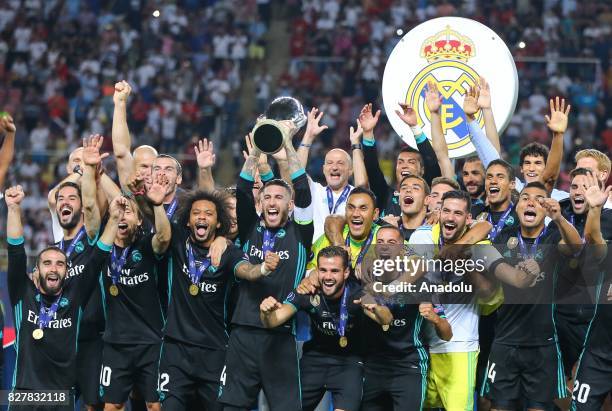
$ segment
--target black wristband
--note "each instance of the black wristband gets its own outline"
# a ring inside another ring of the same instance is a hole
[[[351,150],[359,149],[359,150],[363,149],[363,145],[360,143],[356,144],[352,144],[351,146]]]

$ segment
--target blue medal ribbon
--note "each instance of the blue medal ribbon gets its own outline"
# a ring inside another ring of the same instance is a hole
[[[263,235],[262,252],[265,258],[265,254],[269,251],[272,251],[274,247],[276,237],[276,233],[274,233],[270,230],[266,228],[264,231]]]
[[[47,327],[57,311],[59,307],[59,302],[62,296],[61,292],[49,308],[45,307],[44,300],[39,291],[38,295],[40,302],[40,308],[39,312],[38,325],[39,329],[43,329]]]
[[[575,223],[575,214],[571,213],[569,217],[569,220],[570,224],[576,228]],[[585,243],[584,228],[582,233],[581,238],[583,244]]]
[[[189,272],[189,276],[192,284],[198,284],[205,271],[208,269],[211,264],[211,260],[208,258],[201,262],[200,267],[196,267],[196,260],[194,255],[193,250],[190,244],[187,244],[188,258]]]
[[[338,208],[341,204],[345,202],[350,192],[350,187],[347,185],[343,190],[338,199],[336,203],[334,204],[332,191],[330,187],[326,187],[327,198],[328,208],[330,214],[335,214]]]
[[[372,228],[368,237],[364,244],[362,245],[359,253],[357,258],[355,266],[359,265],[363,259],[369,248],[373,239],[374,231]],[[345,244],[350,250],[350,232],[349,232],[346,237]]]
[[[511,202],[508,208],[502,215],[497,224],[493,223],[492,217],[490,211],[486,220],[493,225],[490,235],[491,240],[494,240],[499,233],[505,226],[506,221],[508,217],[514,208],[514,204]]]
[[[346,329],[346,325],[348,321],[348,312],[347,303],[349,292],[349,283],[347,282],[344,287],[343,293],[341,298],[339,312],[339,317],[336,325],[338,334],[342,337],[346,336],[345,335]],[[333,316],[329,307],[326,300],[324,294],[321,298],[324,304],[327,311]]]
[[[517,233],[517,236],[519,244],[519,248],[521,255],[525,258],[534,258],[537,251],[537,247],[542,237],[546,234],[547,230],[547,226],[545,226],[541,233],[537,237],[534,242],[529,248],[529,253],[527,253],[527,245],[524,240],[519,229]]]
[[[176,210],[178,205],[178,201],[175,194],[175,198],[172,201],[168,207],[166,211],[166,216],[167,214],[168,219],[172,219],[173,216]]]
[[[77,234],[72,240],[68,248],[65,252],[66,256],[69,258],[71,254],[74,250],[76,246],[77,242],[78,243],[85,233],[85,228],[83,225]],[[62,238],[59,245],[62,250],[64,250],[64,239]]]
[[[118,259],[117,254],[117,248],[113,245],[111,256],[110,272],[111,276],[111,280],[114,286],[118,282],[123,268],[126,263],[131,247],[131,246],[125,247]]]

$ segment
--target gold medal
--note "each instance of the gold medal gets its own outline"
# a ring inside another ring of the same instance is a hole
[[[387,332],[390,328],[389,324],[383,324],[382,326],[382,330],[385,332]]]
[[[512,250],[513,249],[518,245],[518,238],[516,237],[510,237],[507,242],[507,245],[508,249]]]
[[[32,335],[35,340],[39,340],[43,338],[44,334],[44,331],[40,328],[38,328],[33,331]]]
[[[112,296],[117,296],[119,292],[118,287],[114,284],[112,284],[109,288],[109,292],[111,295]]]
[[[348,340],[345,336],[341,336],[339,340],[339,345],[341,348],[345,348],[348,344]]]
[[[482,212],[477,216],[476,220],[481,221],[483,221],[487,219],[488,215],[488,213],[486,212]]]
[[[569,263],[570,268],[574,269],[578,267],[579,264],[578,259],[574,259],[576,258],[572,259],[571,259]]]
[[[192,296],[196,296],[199,292],[199,289],[197,285],[195,284],[191,284],[189,287],[189,292]]]

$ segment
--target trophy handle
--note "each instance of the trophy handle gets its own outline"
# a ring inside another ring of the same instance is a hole
[[[252,132],[254,146],[264,153],[269,154],[274,154],[282,149],[286,140],[291,138],[295,130],[284,124],[286,121],[281,121],[269,119],[263,119],[258,121]]]

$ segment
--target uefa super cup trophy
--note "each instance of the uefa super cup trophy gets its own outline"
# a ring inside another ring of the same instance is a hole
[[[307,119],[302,106],[298,100],[292,97],[278,97],[272,101],[265,111],[264,115],[259,118],[252,132],[253,140],[253,144],[261,151],[268,154],[273,154],[279,151],[283,146],[285,140],[291,138],[299,129],[305,125]]]

